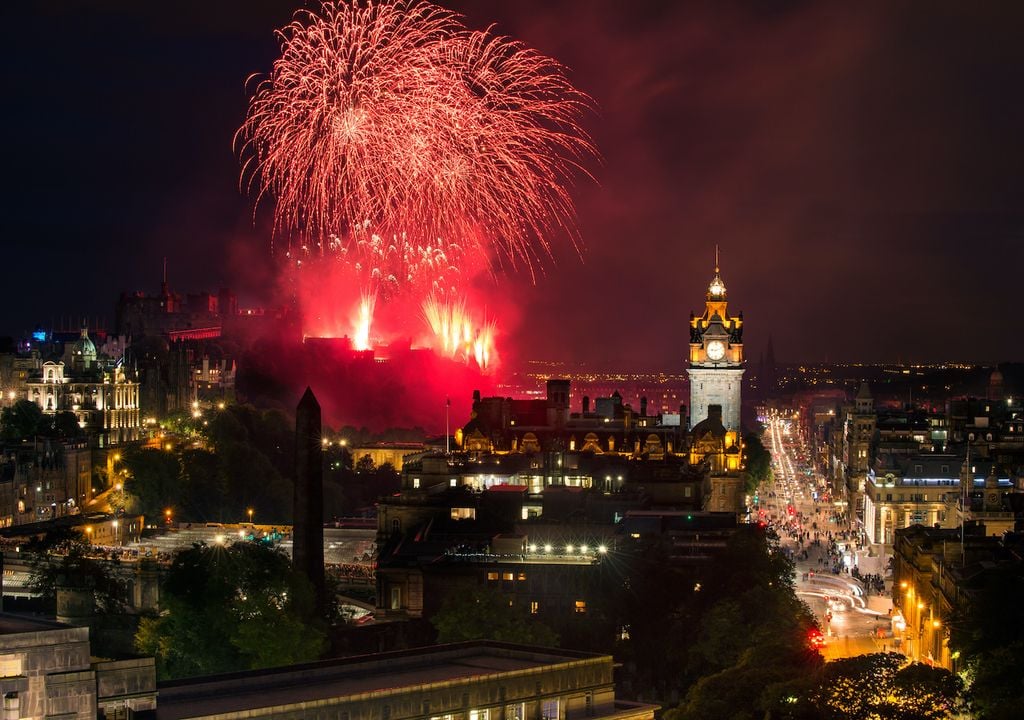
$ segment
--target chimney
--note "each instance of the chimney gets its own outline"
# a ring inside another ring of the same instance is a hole
[[[584,415],[589,414],[590,410],[590,400],[589,396],[584,395],[582,399],[582,411]]]
[[[708,407],[708,420],[715,421],[722,424],[722,413],[723,415],[722,405],[718,404],[710,404]]]
[[[647,417],[648,400],[645,396],[640,398],[640,417]]]

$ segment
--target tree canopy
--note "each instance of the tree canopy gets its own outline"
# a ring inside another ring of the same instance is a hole
[[[744,462],[748,478],[747,492],[753,492],[759,484],[769,481],[771,477],[771,454],[764,445],[758,434],[750,433],[743,438],[744,448]]]
[[[325,633],[322,620],[315,615],[314,590],[306,578],[292,568],[291,562],[283,552],[256,542],[240,543],[225,547],[200,545],[177,553],[163,586],[161,616],[143,619],[136,637],[137,650],[156,658],[160,678],[173,678],[284,665],[317,660],[325,648]]]
[[[79,426],[77,418],[72,412],[60,412],[46,416],[35,402],[23,398],[0,412],[0,439],[7,441],[19,440],[39,436],[66,438],[74,438],[82,435],[82,430]]]
[[[971,678],[970,690],[973,710],[982,718],[996,720],[1019,717],[1024,703],[1024,675],[1019,671],[1024,665],[1024,628],[1019,618],[1019,609],[1024,603],[1024,576],[1018,564],[1008,564],[983,573],[978,580],[978,590],[964,610],[949,623],[951,630],[950,646],[955,652],[959,652]]]
[[[468,587],[455,589],[447,595],[440,610],[431,620],[438,633],[438,642],[446,643],[481,639],[556,647],[559,637],[547,627],[530,616],[525,608],[517,607],[498,591],[484,587]]]
[[[124,609],[127,599],[127,587],[114,573],[110,564],[95,557],[92,552],[92,547],[77,530],[70,528],[59,528],[48,531],[42,538],[30,542],[25,548],[30,558],[30,586],[51,609],[55,606],[57,588],[93,591],[97,613],[118,613]]]
[[[935,668],[919,663],[908,663],[904,655],[897,653],[875,653],[836,660],[826,665],[815,687],[806,695],[806,702],[813,710],[813,716],[829,720],[939,720],[955,717],[961,708],[963,685],[959,677],[941,668]]]

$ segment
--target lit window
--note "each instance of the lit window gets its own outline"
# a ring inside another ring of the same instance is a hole
[[[487,573],[487,577],[488,581],[497,581],[499,578],[499,573],[495,571],[496,572],[489,572]]]
[[[489,720],[489,709],[484,709],[480,710],[471,710],[469,714],[469,720]]]
[[[19,655],[12,654],[0,656],[0,677],[16,677],[22,675],[22,657]]]
[[[505,720],[525,720],[525,703],[517,703],[506,705],[505,710]]]
[[[556,697],[555,699],[545,700],[542,702],[541,715],[541,720],[558,720],[560,716],[559,713],[559,701]]]
[[[530,613],[536,615],[539,611],[539,601],[531,601],[530,606]]]
[[[517,576],[517,580],[520,581],[525,581],[526,579],[526,574],[523,572],[519,572]]]
[[[420,488],[420,479],[418,478],[413,478],[412,482],[412,486],[415,490],[416,489]]]
[[[587,608],[586,607],[586,602],[582,600],[576,600],[575,603],[574,609],[576,613],[586,613]]]
[[[503,572],[502,575],[502,580],[505,581],[512,581],[514,576],[512,572]]]
[[[450,481],[450,487],[456,487],[457,485],[457,479],[455,478],[451,478]]]

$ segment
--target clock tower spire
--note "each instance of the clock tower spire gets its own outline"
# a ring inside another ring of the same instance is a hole
[[[688,373],[690,380],[690,428],[708,417],[710,405],[721,406],[722,422],[727,430],[740,430],[741,377],[744,371],[744,361],[742,337],[743,327],[742,312],[737,316],[730,316],[728,310],[727,289],[721,277],[719,249],[716,244],[714,275],[708,287],[704,312],[699,317],[691,313],[689,364]]]

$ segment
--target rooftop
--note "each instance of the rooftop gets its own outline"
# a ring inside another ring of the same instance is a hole
[[[448,683],[476,679],[492,679],[503,675],[571,662],[611,660],[605,656],[562,650],[478,641],[356,657],[262,670],[174,681],[158,684],[159,702],[157,717],[161,720],[173,720],[192,716],[200,703],[203,716],[320,701],[340,701],[369,693],[402,692],[414,687],[421,691]]]
[[[66,629],[71,627],[61,623],[35,618],[4,613],[0,613],[0,635],[7,635]]]

